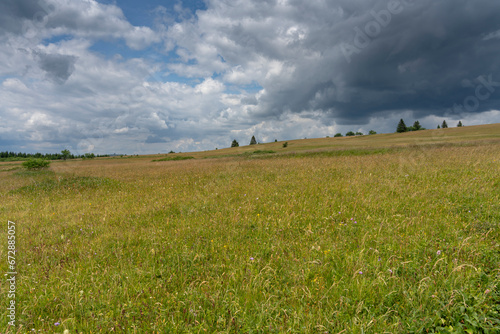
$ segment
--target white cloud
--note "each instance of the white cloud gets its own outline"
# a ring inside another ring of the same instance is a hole
[[[2,131],[0,139],[27,150],[58,151],[67,147],[84,154],[87,149],[99,153],[150,153],[212,149],[226,147],[236,138],[243,146],[254,135],[262,142],[295,138],[333,136],[336,132],[361,131],[392,132],[400,117],[411,123],[417,114],[423,126],[432,128],[445,117],[442,105],[452,107],[454,100],[463,101],[472,91],[459,84],[468,80],[473,88],[478,84],[474,78],[492,73],[495,82],[500,79],[495,69],[499,62],[487,55],[495,50],[491,43],[499,28],[491,29],[491,20],[476,19],[489,26],[484,29],[486,38],[477,38],[473,30],[462,31],[463,24],[456,19],[440,26],[438,33],[431,31],[434,18],[447,19],[441,6],[451,3],[446,0],[420,11],[426,0],[394,18],[389,26],[348,64],[338,46],[341,41],[352,43],[357,25],[362,28],[371,19],[370,10],[383,10],[386,2],[318,1],[247,1],[209,0],[205,10],[192,11],[177,4],[171,14],[164,6],[156,10],[157,20],[153,28],[132,25],[117,4],[107,5],[95,1],[47,0],[48,6],[34,8],[25,15],[10,21],[0,12],[0,70],[0,122]],[[474,114],[446,116],[451,126],[459,117],[467,125],[500,121],[499,111],[491,111],[500,97],[494,93],[488,101],[481,101],[481,110]],[[464,68],[440,47],[454,38],[446,36],[462,36],[453,45],[465,44],[461,57],[476,59]],[[103,41],[111,47],[121,40],[131,49],[145,51],[132,53],[116,48],[117,55],[97,52],[96,41]],[[41,22],[33,26],[32,16],[42,10]],[[435,51],[423,48],[422,43],[434,44]],[[176,81],[165,81],[170,74]],[[461,70],[444,71],[455,66]],[[421,36],[433,36],[431,42]],[[17,0],[28,6],[32,2]],[[485,9],[488,1],[480,0]]]

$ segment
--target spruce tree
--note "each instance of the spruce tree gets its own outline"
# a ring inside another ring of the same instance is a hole
[[[405,124],[403,120],[404,119],[400,119],[400,122],[398,123],[397,130],[398,133],[407,132],[408,130],[408,129]]]
[[[422,129],[422,128],[418,120],[416,121],[415,121],[413,125],[414,131],[417,131]]]
[[[232,147],[239,147],[239,143],[235,140],[233,140],[231,146]]]
[[[448,126],[445,120],[444,120],[441,126],[443,128],[448,128]]]
[[[255,138],[255,136],[252,136],[250,143],[250,145],[254,145],[258,143],[257,142]]]
[[[459,121],[457,125],[457,127],[463,127],[463,125],[461,121]]]

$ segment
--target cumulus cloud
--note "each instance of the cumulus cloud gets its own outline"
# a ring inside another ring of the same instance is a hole
[[[189,67],[189,71],[198,66],[202,68],[208,60],[216,63],[223,59],[231,66],[225,72],[225,81],[240,84],[256,81],[265,89],[259,99],[255,115],[261,117],[276,117],[289,111],[299,113],[305,110],[320,110],[342,124],[366,123],[379,113],[392,113],[407,108],[412,109],[417,117],[433,113],[443,116],[454,112],[452,106],[466,93],[460,83],[463,78],[474,79],[481,75],[493,74],[500,78],[498,70],[498,44],[491,40],[497,34],[500,22],[494,18],[499,9],[497,2],[488,0],[466,1],[459,7],[452,1],[375,1],[357,2],[347,1],[309,2],[293,1],[242,1],[238,2],[210,1],[207,10],[198,14],[198,20],[182,22],[172,28],[170,35],[182,47],[190,51],[197,64]],[[480,106],[475,112],[487,111],[500,102],[496,96]],[[217,52],[205,53],[192,46],[195,41],[197,45],[207,44],[216,47]],[[189,32],[188,36],[195,36],[186,40],[177,37],[180,31]]]
[[[206,0],[205,7],[189,8],[179,2],[171,8],[159,7],[152,11],[151,27],[131,24],[118,4],[105,4],[92,0],[5,0],[0,3],[0,145],[15,145],[16,150],[59,150],[63,146],[79,151],[92,150],[98,153],[149,153],[211,149],[230,145],[233,138],[244,144],[254,134],[261,142],[285,139],[332,135],[337,132],[362,131],[392,132],[399,118],[418,119],[424,127],[432,128],[446,117],[450,124],[461,119],[466,124],[500,122],[500,78],[498,1],[492,0],[435,1],[429,0],[312,1],[294,0]],[[104,42],[111,51],[98,48]]]

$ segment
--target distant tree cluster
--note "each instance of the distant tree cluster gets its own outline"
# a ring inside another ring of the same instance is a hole
[[[250,141],[249,145],[255,145],[259,143],[256,140],[255,136],[252,136]],[[239,144],[237,140],[235,139],[234,139],[231,144],[231,147],[239,147]],[[277,142],[277,139],[275,139],[275,142]]]
[[[361,136],[365,135],[363,133],[358,131],[358,132],[349,131],[344,135],[348,137],[353,136]],[[344,136],[340,133],[336,133],[333,138],[342,137]],[[377,132],[373,130],[370,130],[369,133],[369,135],[373,135],[378,133]]]
[[[61,160],[81,158],[86,159],[91,159],[96,157],[95,153],[86,153],[83,155],[76,155],[72,154],[69,150],[65,149],[59,153],[46,153],[48,154],[37,153],[31,154],[33,153],[10,152],[8,151],[0,152],[0,159],[10,160],[23,160],[31,158],[39,159],[52,160]],[[108,155],[96,155],[99,157],[103,157]]]
[[[397,126],[396,132],[399,133],[407,132],[412,131],[426,130],[425,128],[421,126],[418,120],[414,122],[413,126],[407,127],[403,119],[400,119],[400,120]]]
[[[441,125],[438,124],[437,128],[439,129],[442,128],[448,128],[448,126],[446,121],[445,119]],[[464,126],[462,122],[460,120],[457,124],[457,127],[462,127]]]
[[[400,133],[405,132],[411,131],[426,130],[426,129],[421,126],[419,122],[420,121],[415,121],[413,125],[414,126],[408,127],[406,126],[404,121],[405,120],[401,119],[398,124],[397,127],[396,132]],[[447,123],[444,119],[441,125],[437,124],[437,129],[445,128],[449,128]],[[462,122],[460,120],[457,125],[457,127],[462,127],[464,126]]]
[[[348,132],[347,132],[345,136],[360,136],[365,135],[361,132],[356,132],[350,131]]]

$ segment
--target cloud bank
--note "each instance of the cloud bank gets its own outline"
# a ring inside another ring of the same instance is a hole
[[[379,132],[393,132],[401,116],[409,123],[418,119],[423,126],[433,128],[444,119],[451,125],[461,119],[466,125],[500,122],[500,20],[500,2],[492,0],[454,0],[324,1],[268,0],[251,1],[207,0],[202,9],[178,2],[173,8],[159,7],[147,12],[150,24],[142,26],[132,24],[134,13],[126,13],[117,5],[94,1],[46,0],[7,0],[0,3],[0,135],[0,150],[53,152],[66,148],[81,153],[151,153],[226,148],[234,138],[244,145],[254,134],[260,142],[332,135],[338,132],[375,130]]]

